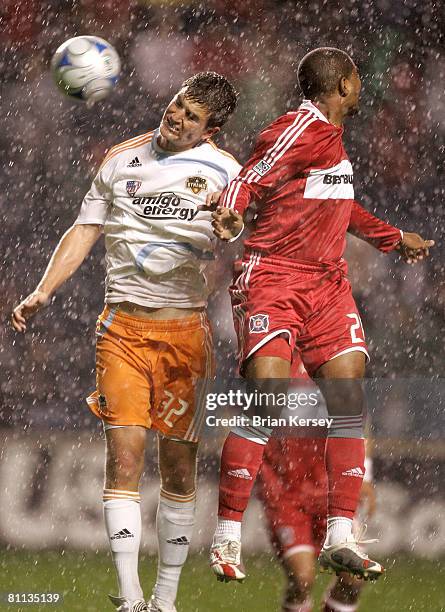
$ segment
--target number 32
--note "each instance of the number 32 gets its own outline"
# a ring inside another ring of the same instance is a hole
[[[189,406],[188,402],[179,398],[175,398],[173,394],[166,390],[164,390],[164,394],[168,397],[162,404],[158,413],[158,417],[164,421],[168,427],[173,428],[174,424],[171,422],[171,418],[175,415],[176,416],[180,416],[184,414],[187,410]],[[171,405],[176,401],[180,405],[176,407]]]

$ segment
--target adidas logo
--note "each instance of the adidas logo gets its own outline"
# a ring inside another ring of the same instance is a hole
[[[342,472],[342,475],[346,476],[350,476],[362,478],[364,475],[364,473],[360,467],[356,467]]]
[[[170,543],[180,545],[189,545],[190,542],[189,541],[186,536],[180,536],[182,537],[169,539],[168,538],[167,543]]]
[[[113,540],[127,538],[134,538],[134,534],[131,533],[128,529],[124,528],[124,529],[120,531],[115,533],[110,539]]]
[[[247,469],[244,468],[228,471],[227,474],[239,478],[250,480],[252,480],[252,477],[250,473]]]
[[[142,166],[142,165],[137,156],[131,160],[127,165],[127,167],[138,167]]]

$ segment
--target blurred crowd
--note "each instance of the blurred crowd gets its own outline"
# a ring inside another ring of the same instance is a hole
[[[359,67],[363,83],[362,112],[346,124],[345,141],[354,168],[356,196],[366,208],[403,229],[418,232],[437,241],[430,260],[411,268],[392,255],[383,256],[358,239],[352,239],[347,250],[355,296],[361,309],[372,358],[367,374],[374,377],[440,377],[445,355],[443,339],[445,295],[443,269],[445,110],[445,14],[440,2],[421,5],[415,0],[388,0],[339,2],[260,0],[167,1],[105,0],[28,0],[23,4],[4,0],[0,9],[0,57],[2,125],[0,136],[2,163],[0,202],[2,237],[1,311],[4,323],[0,353],[1,372],[0,423],[44,424],[87,426],[93,423],[83,399],[94,388],[94,324],[103,302],[103,246],[98,246],[76,276],[59,291],[51,307],[32,324],[24,337],[10,331],[7,321],[12,306],[34,288],[57,241],[77,216],[79,205],[107,148],[157,126],[163,109],[185,77],[202,70],[217,70],[233,81],[239,93],[239,107],[217,141],[242,162],[247,159],[255,134],[276,116],[299,105],[296,69],[299,59],[311,48],[327,45],[340,47],[351,53]],[[55,49],[68,38],[83,34],[99,35],[117,47],[123,63],[122,77],[115,92],[107,101],[91,110],[61,96],[52,82],[48,64]],[[226,288],[230,280],[233,249],[224,249],[219,260],[219,291],[210,303],[217,355],[222,371],[233,374],[235,343]]]

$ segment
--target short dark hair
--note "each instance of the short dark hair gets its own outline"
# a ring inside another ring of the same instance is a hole
[[[313,50],[306,54],[299,63],[298,70],[298,78],[299,84],[304,96],[309,99],[325,94],[331,94],[337,89],[340,79],[344,77],[350,77],[355,65],[350,56],[345,52],[339,49],[331,47],[321,47]]]
[[[201,72],[190,77],[182,83],[182,87],[187,87],[186,98],[203,106],[207,109],[210,115],[208,121],[208,127],[219,127],[223,125],[234,111],[237,103],[237,94],[232,84],[223,76],[215,72]]]

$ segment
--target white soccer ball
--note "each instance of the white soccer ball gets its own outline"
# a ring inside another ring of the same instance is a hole
[[[75,99],[86,101],[88,106],[107,97],[117,82],[120,71],[120,59],[115,49],[104,39],[94,36],[79,36],[68,40],[57,49],[51,61],[51,70],[55,81],[60,90],[66,95]]]

